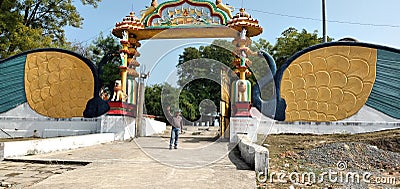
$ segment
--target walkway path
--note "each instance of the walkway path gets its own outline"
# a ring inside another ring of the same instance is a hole
[[[36,161],[51,161],[54,163],[62,161],[83,162],[90,162],[90,164],[56,175],[50,177],[29,188],[138,188],[250,188],[255,188],[255,173],[244,163],[237,156],[237,152],[229,150],[228,142],[222,141],[213,142],[210,138],[201,137],[195,138],[181,138],[178,150],[168,150],[168,139],[161,137],[147,137],[145,138],[138,138],[131,142],[117,142],[72,150],[47,154],[21,157],[17,159],[23,160]]]

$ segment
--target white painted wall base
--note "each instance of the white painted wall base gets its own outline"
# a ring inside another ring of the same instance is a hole
[[[257,139],[257,132],[258,124],[257,119],[252,118],[240,117],[231,117],[230,120],[230,129],[229,127],[230,135],[230,143],[235,143],[239,142],[239,139],[237,138],[237,134],[246,134],[249,139],[253,142],[255,142]]]
[[[100,124],[100,119],[96,118],[92,119],[83,118],[61,119],[55,119],[42,116],[30,109],[29,105],[25,103],[5,113],[0,114],[0,138],[10,138],[33,137],[47,138],[63,136],[72,136],[90,134],[96,133],[97,129]]]
[[[236,143],[239,141],[236,135],[239,134],[247,134],[247,137],[253,142],[257,141],[257,134],[262,134],[266,135],[271,134],[341,134],[353,134],[371,132],[394,129],[400,129],[400,120],[394,119],[384,115],[366,106],[357,114],[346,120],[334,122],[282,122],[276,121],[264,116],[256,109],[252,108],[250,112],[253,117],[251,118],[232,117],[230,120],[230,143]],[[376,121],[371,120],[368,116],[376,118]]]
[[[31,137],[48,138],[66,136],[74,136],[98,133],[115,133],[116,137],[116,140],[126,140],[135,137],[135,118],[124,116],[104,116],[97,118],[89,119],[85,118],[57,119],[49,118],[38,114],[31,109],[27,103],[25,103],[7,112],[0,114],[0,138],[12,138]]]
[[[114,133],[105,133],[103,134],[96,134],[79,136],[63,137],[47,139],[41,139],[24,141],[6,142],[2,143],[4,148],[3,151],[3,158],[8,158],[12,157],[29,155],[46,153],[64,150],[75,149],[77,148],[90,146],[114,141]]]
[[[151,136],[155,134],[159,134],[164,132],[166,129],[166,123],[157,121],[152,119],[146,118],[144,118],[144,122],[141,123],[145,123],[142,127],[142,136]]]
[[[375,110],[370,110],[372,109],[364,105],[363,109],[359,113],[352,117],[342,121],[332,122],[279,122],[271,119],[262,115],[257,109],[253,108],[250,110],[254,120],[253,124],[257,125],[256,126],[256,133],[267,135],[270,134],[284,134],[282,133],[302,134],[353,134],[371,132],[394,129],[400,129],[400,120],[393,119],[381,114],[383,113],[378,114]],[[365,118],[368,116],[363,116],[364,114],[373,117],[377,120],[371,120],[371,118]]]
[[[100,133],[114,133],[115,135],[115,140],[128,140],[135,137],[136,122],[135,118],[124,116],[102,116],[101,119],[101,125],[98,131]]]
[[[245,161],[247,163],[258,173],[263,173],[264,175],[268,175],[269,159],[269,153],[268,149],[259,145],[255,144],[251,142],[247,135],[239,134],[237,135],[240,140],[238,144],[239,150],[241,154],[241,156]]]

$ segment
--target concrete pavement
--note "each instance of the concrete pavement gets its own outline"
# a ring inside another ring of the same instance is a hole
[[[255,188],[255,172],[250,169],[238,156],[238,152],[229,150],[228,142],[220,140],[215,141],[211,138],[203,137],[190,137],[187,135],[180,140],[179,149],[175,150],[169,150],[168,145],[169,139],[162,137],[154,137],[138,138],[131,142],[116,142],[60,152],[39,155],[20,157],[16,159],[21,160],[35,162],[90,162],[90,164],[59,174],[51,176],[44,180],[28,188],[129,188]]]
[[[76,165],[70,164],[66,165],[60,164],[40,164],[36,163],[16,162],[0,161],[0,188],[25,188],[30,186],[52,176],[65,173],[65,172],[73,170],[82,166],[80,165]]]

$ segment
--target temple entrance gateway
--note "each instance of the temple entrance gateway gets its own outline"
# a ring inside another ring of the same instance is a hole
[[[253,63],[248,57],[256,54],[249,48],[252,42],[250,38],[261,34],[263,30],[256,20],[242,8],[236,14],[232,14],[234,8],[224,4],[222,0],[218,0],[214,3],[206,0],[171,0],[159,4],[157,0],[153,0],[150,7],[141,12],[140,20],[132,11],[122,22],[118,22],[113,30],[113,34],[121,39],[122,48],[121,53],[121,101],[117,103],[110,103],[111,110],[108,114],[128,115],[127,107],[134,107],[137,102],[142,102],[143,98],[129,101],[124,99],[134,99],[139,92],[133,86],[137,85],[135,80],[140,74],[135,70],[140,64],[136,59],[140,54],[137,49],[141,46],[140,41],[154,39],[220,38],[232,38],[233,49],[231,49],[234,59],[232,63],[235,69],[233,70],[238,79],[232,80],[228,77],[230,69],[222,69],[219,82],[221,86],[220,115],[220,136],[232,139],[236,133],[245,133],[249,135],[260,133],[258,129],[262,124],[256,122],[258,118],[251,119],[251,115],[265,116],[269,123],[273,124],[277,121],[292,122],[302,121],[307,122],[333,122],[351,118],[367,106],[379,111],[395,119],[400,119],[397,90],[398,76],[395,72],[396,65],[400,62],[400,51],[389,47],[353,41],[342,41],[318,44],[299,51],[285,61],[278,69],[272,56],[261,52],[267,63],[265,67],[254,66],[256,69],[249,69]],[[257,77],[255,85],[246,78],[252,74]],[[251,105],[259,111],[249,112]],[[142,108],[138,108],[137,114],[141,115]],[[270,134],[270,126],[265,131]],[[141,126],[139,118],[136,124]],[[122,98],[130,91],[128,97]],[[142,103],[136,107],[143,107]],[[264,72],[259,75],[258,71]]]
[[[251,37],[261,34],[263,30],[256,19],[253,19],[243,8],[234,16],[231,15],[235,8],[223,4],[222,0],[217,0],[215,3],[202,0],[176,0],[164,2],[160,4],[155,0],[153,0],[148,8],[142,11],[140,20],[133,11],[121,21],[123,22],[118,22],[112,33],[119,38],[123,47],[120,51],[121,63],[119,67],[121,75],[120,88],[116,89],[122,92],[121,97],[126,96],[126,98],[120,98],[119,102],[110,102],[111,109],[107,114],[116,115],[123,115],[127,116],[132,115],[130,107],[141,107],[143,106],[141,99],[134,99],[143,92],[135,78],[142,78],[140,73],[135,69],[141,65],[137,60],[140,55],[138,49],[141,45],[140,40],[165,39],[204,38],[233,38],[233,43],[235,47],[233,51],[234,60],[232,63],[235,67],[234,73],[239,77],[233,84],[228,77],[223,77],[229,72],[226,69],[221,71],[219,84],[221,84],[220,119],[220,136],[229,137],[229,133],[228,128],[231,109],[234,110],[232,116],[245,117],[251,117],[249,112],[251,100],[251,83],[245,78],[252,73],[247,69],[252,63],[247,56],[256,54],[249,49],[251,42]],[[136,114],[139,118],[143,110],[138,108]],[[137,119],[137,126],[141,126],[140,119]]]

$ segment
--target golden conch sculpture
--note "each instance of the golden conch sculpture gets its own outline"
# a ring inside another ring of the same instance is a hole
[[[0,85],[2,97],[0,101],[0,113],[7,111],[23,103],[27,102],[31,108],[38,113],[44,116],[55,118],[90,117],[96,117],[106,113],[109,109],[108,104],[99,97],[99,91],[97,71],[96,67],[87,59],[75,53],[69,51],[58,49],[38,49],[22,53],[0,61]]]
[[[272,118],[283,121],[310,121],[325,122],[341,120],[349,117],[355,114],[366,104],[392,117],[400,119],[400,106],[398,102],[400,94],[400,79],[399,74],[400,54],[400,50],[382,46],[356,42],[333,42],[318,45],[308,48],[298,53],[291,58],[277,71],[272,57],[265,53],[263,54],[267,60],[272,72],[267,80],[275,83],[276,96],[273,100],[265,101],[261,99],[261,94],[262,88],[266,86],[268,82],[259,83],[253,90],[253,105],[266,115]],[[260,79],[260,81],[266,81],[266,79]]]

